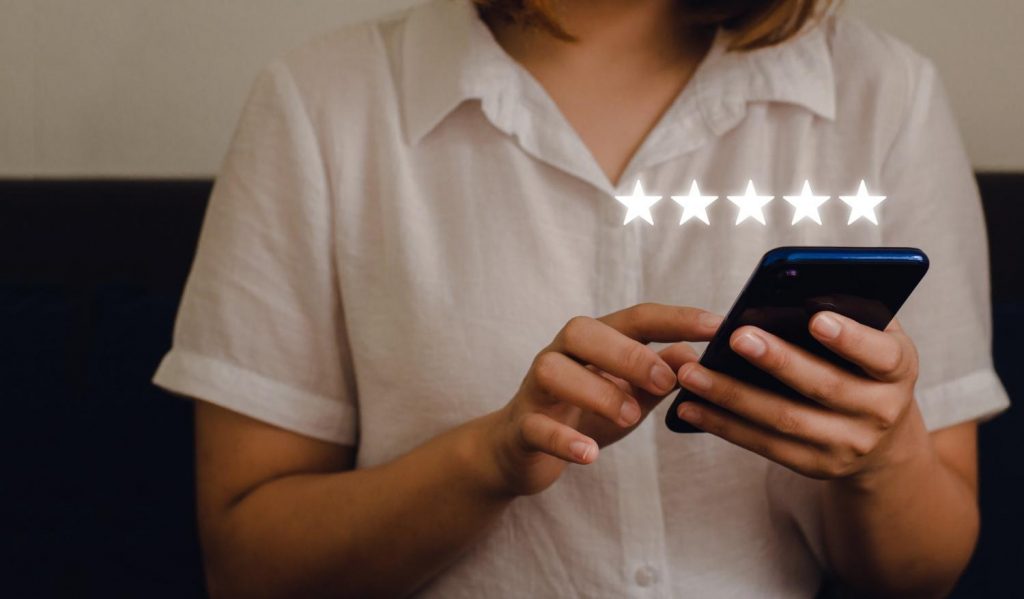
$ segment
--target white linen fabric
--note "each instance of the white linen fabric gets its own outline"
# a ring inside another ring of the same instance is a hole
[[[934,66],[903,44],[849,19],[833,16],[784,45],[745,53],[725,52],[728,35],[720,32],[694,77],[642,144],[618,183],[611,183],[542,87],[500,48],[467,0],[438,0],[372,23],[345,27],[296,49],[264,69],[254,86],[213,193],[175,329],[174,342],[155,375],[155,384],[317,439],[358,447],[358,468],[387,462],[447,429],[506,404],[537,353],[572,315],[602,315],[646,300],[726,311],[762,253],[779,245],[918,246],[931,257],[931,271],[898,317],[919,348],[921,371],[916,395],[930,430],[996,414],[1009,403],[991,365],[986,243],[978,193]],[[571,466],[549,491],[515,501],[492,530],[457,563],[421,590],[422,596],[811,597],[827,568],[815,515],[819,484],[707,434],[673,435],[662,424],[668,399],[632,435],[603,451],[593,466]],[[877,208],[879,224],[846,221],[850,210],[835,196],[853,195],[861,179],[888,199]],[[736,208],[724,196],[741,194],[748,180],[775,199],[765,207],[766,226],[750,219],[735,225]],[[830,200],[821,208],[821,226],[806,219],[791,226],[793,208],[780,197],[798,193],[805,179]],[[625,208],[612,196],[629,194],[638,178],[649,193],[666,197],[653,207],[654,226],[637,219],[623,226]],[[723,196],[709,207],[710,226],[694,218],[679,226],[680,208],[667,196],[686,194],[695,178],[705,194]]]

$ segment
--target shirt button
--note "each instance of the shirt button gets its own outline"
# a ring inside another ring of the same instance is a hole
[[[634,579],[637,584],[642,587],[647,587],[657,582],[658,582],[658,571],[652,567],[646,565],[638,568],[635,572]]]

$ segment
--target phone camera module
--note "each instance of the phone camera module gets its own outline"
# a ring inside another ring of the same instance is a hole
[[[794,268],[784,268],[777,271],[775,275],[776,283],[774,286],[776,295],[781,297],[790,294],[797,285],[799,280],[798,275],[798,270]]]

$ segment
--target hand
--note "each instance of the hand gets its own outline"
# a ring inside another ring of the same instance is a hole
[[[930,450],[913,395],[918,369],[916,348],[894,319],[883,333],[835,313],[821,311],[808,323],[812,336],[828,348],[863,369],[864,375],[854,374],[758,328],[749,326],[737,329],[730,338],[731,349],[812,401],[802,402],[760,389],[691,362],[678,371],[679,383],[713,405],[685,402],[679,406],[679,416],[689,423],[805,475],[821,479],[850,479],[861,477]]]
[[[590,464],[598,457],[599,447],[615,442],[636,427],[666,394],[676,387],[675,373],[683,364],[697,359],[695,352],[686,343],[676,343],[657,353],[646,345],[650,341],[669,342],[709,340],[721,322],[721,317],[698,309],[654,304],[642,304],[599,318],[575,317],[564,326],[551,343],[536,356],[518,391],[511,401],[495,415],[493,428],[488,435],[502,487],[510,494],[531,494],[545,489],[557,479],[567,463]]]

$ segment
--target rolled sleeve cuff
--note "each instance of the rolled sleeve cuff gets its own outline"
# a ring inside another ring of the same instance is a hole
[[[918,390],[916,395],[928,430],[936,430],[972,420],[988,420],[1008,408],[1010,404],[1009,398],[998,376],[992,368],[975,371],[953,380]]]
[[[169,391],[205,401],[287,430],[320,440],[345,445],[356,445],[357,419],[355,406],[340,399],[327,397],[296,388],[232,364],[175,347],[164,357],[152,379],[153,384]]]

